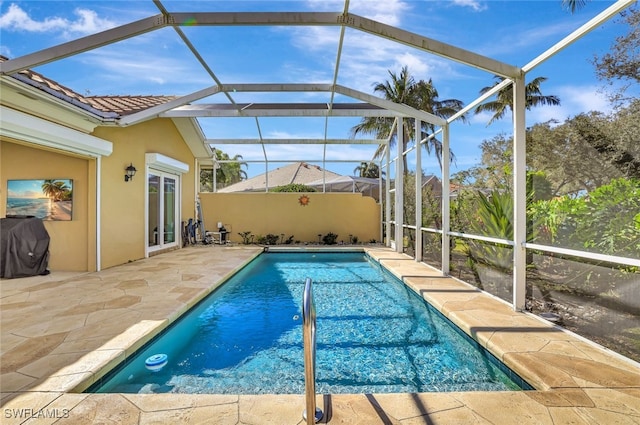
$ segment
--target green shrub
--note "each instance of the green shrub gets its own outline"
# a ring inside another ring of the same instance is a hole
[[[333,245],[337,243],[336,240],[337,242],[338,235],[331,232],[329,232],[329,233],[324,236],[323,235],[322,241],[323,241],[325,245]]]
[[[640,180],[620,178],[598,188],[578,198],[566,196],[548,201],[537,201],[529,207],[530,218],[540,223],[539,242],[577,249],[583,249],[609,255],[619,255],[637,258],[640,254]]]
[[[253,239],[252,232],[250,231],[247,231],[243,232],[239,232],[238,235],[240,235],[242,239],[242,243],[246,245],[250,244],[251,243]]]
[[[285,185],[276,187],[270,190],[270,192],[318,192],[315,188],[301,184],[292,183]]]

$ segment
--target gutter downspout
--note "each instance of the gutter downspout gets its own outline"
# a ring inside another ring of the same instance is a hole
[[[102,156],[97,156],[96,159],[96,271],[101,271],[101,160]]]

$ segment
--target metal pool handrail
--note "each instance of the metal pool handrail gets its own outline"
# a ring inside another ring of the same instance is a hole
[[[302,304],[303,326],[304,360],[305,370],[305,382],[306,408],[303,412],[303,417],[308,425],[312,425],[318,422],[323,417],[323,411],[315,406],[315,380],[316,340],[316,314],[315,303],[313,297],[312,280],[306,277]],[[306,412],[315,412],[310,416]]]

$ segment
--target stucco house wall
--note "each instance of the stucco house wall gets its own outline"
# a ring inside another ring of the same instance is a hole
[[[180,181],[182,196],[180,204],[180,213],[182,217],[193,217],[195,201],[195,174],[194,157],[171,119],[160,118],[125,127],[97,127],[92,135],[113,142],[113,154],[102,159],[102,174],[101,203],[102,207],[101,232],[102,267],[106,268],[145,257],[146,238],[145,227],[145,196],[147,183],[145,165],[145,153],[159,153],[189,165],[189,171],[181,176]],[[126,183],[124,179],[125,169],[130,164],[134,165],[138,171],[132,180]]]
[[[73,205],[71,221],[43,221],[44,225],[50,237],[50,248],[49,269],[54,270],[77,271],[94,270],[96,266],[95,211],[95,160],[21,144],[16,140],[3,139],[0,143],[0,216],[6,216],[7,196],[7,180],[49,179],[73,179]]]

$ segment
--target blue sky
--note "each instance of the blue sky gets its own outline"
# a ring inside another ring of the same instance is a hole
[[[350,0],[349,12],[388,24],[517,66],[526,64],[613,3],[608,1],[591,1],[573,15],[563,9],[560,0],[530,1],[496,1],[458,0],[452,1]],[[180,27],[220,80],[225,83],[332,83],[340,30],[336,27],[194,27]],[[215,83],[170,27],[41,66],[35,70],[82,94],[101,95],[184,95],[210,86]],[[0,6],[0,54],[14,58],[80,37],[157,14],[159,10],[152,1],[1,1]],[[397,73],[405,64],[416,79],[432,79],[441,99],[456,98],[467,104],[476,98],[480,89],[493,83],[493,75],[365,33],[348,29],[345,36],[338,77],[339,84],[370,94],[375,83],[387,80],[389,69]],[[610,106],[601,90],[604,84],[596,79],[593,66],[589,61],[594,55],[606,52],[617,36],[628,32],[626,26],[610,21],[530,73],[530,77],[545,76],[549,80],[542,85],[543,93],[560,96],[562,106],[537,108],[527,114],[527,125],[552,119],[562,120],[589,110],[610,111]],[[272,1],[166,1],[162,4],[170,12],[224,11],[343,11],[344,2],[327,0]],[[502,132],[510,132],[510,115],[489,127],[487,115],[471,115],[469,124],[452,125],[452,147],[457,159],[455,170],[478,164],[480,142]],[[325,118],[261,118],[259,128],[264,138],[321,138],[325,136]],[[200,119],[205,135],[210,138],[258,138],[258,127],[254,118],[217,119]],[[258,94],[233,93],[236,102],[329,102],[327,93]],[[322,159],[323,146],[273,145],[266,148],[270,160],[301,159]],[[352,145],[342,146],[328,145],[326,159],[361,161],[372,158],[374,147]],[[329,138],[348,138],[350,129],[359,119],[337,118],[329,120],[326,132]],[[248,160],[264,158],[261,146],[217,145],[231,156],[239,154]],[[328,170],[351,175],[357,163],[327,163]],[[250,164],[249,176],[264,172],[264,165]],[[226,102],[225,96],[217,95],[202,101],[213,103]],[[427,172],[435,171],[433,157],[424,167]],[[337,97],[336,102],[354,100]]]

